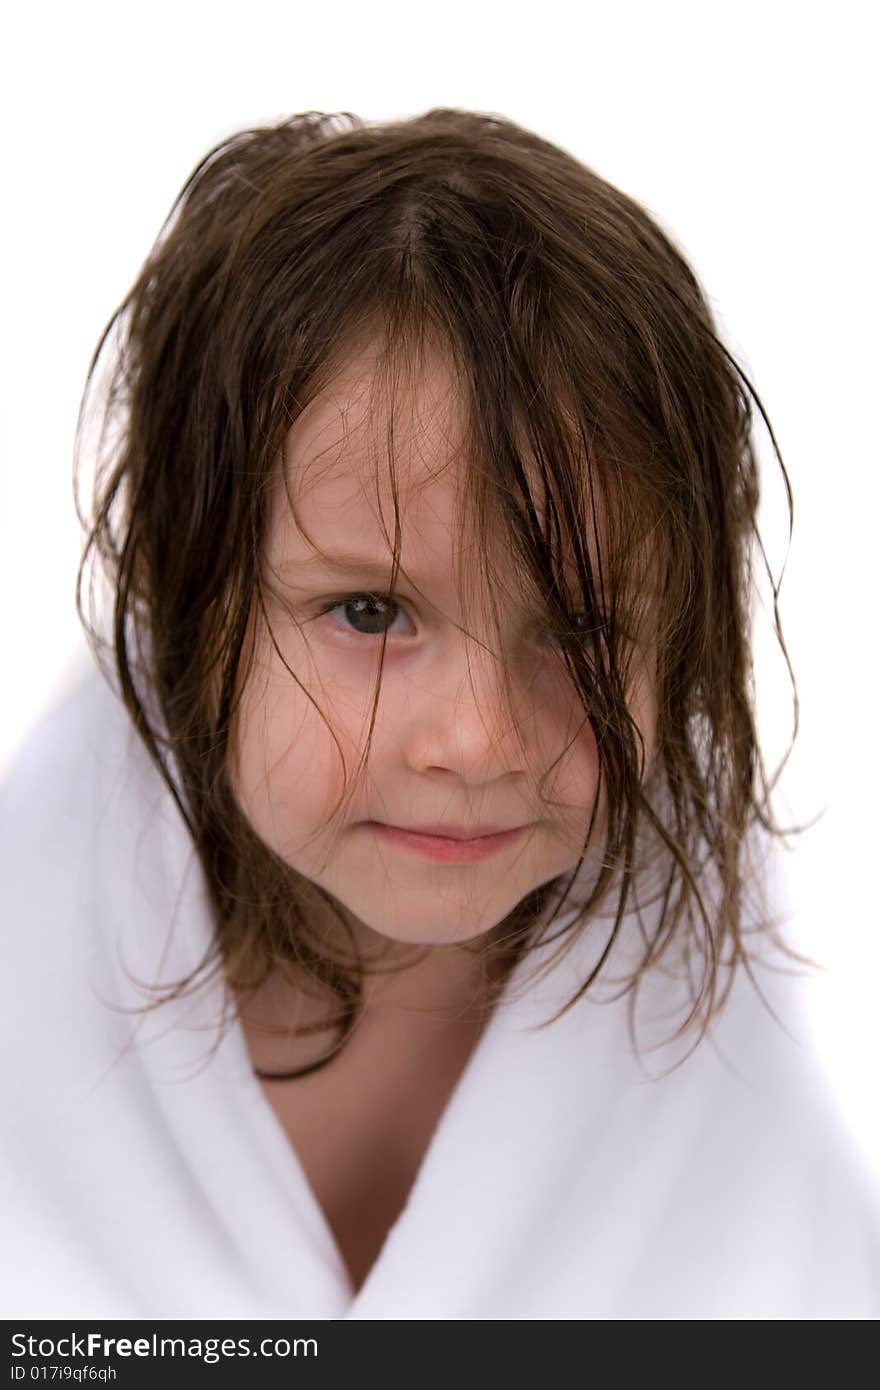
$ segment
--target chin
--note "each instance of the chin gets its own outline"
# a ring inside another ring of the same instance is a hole
[[[455,902],[455,894],[450,894],[445,909],[441,909],[435,890],[426,911],[425,895],[396,896],[393,901],[381,906],[360,904],[353,898],[347,902],[339,898],[340,903],[359,925],[377,936],[404,945],[431,947],[461,945],[487,935],[513,911],[520,899],[490,908],[467,908],[467,902]]]

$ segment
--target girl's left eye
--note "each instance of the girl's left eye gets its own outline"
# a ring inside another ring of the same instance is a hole
[[[368,636],[381,636],[384,632],[392,636],[393,625],[396,620],[404,617],[403,611],[397,603],[381,595],[371,594],[358,594],[336,602],[323,610],[325,614],[342,613],[341,624],[359,635]]]
[[[583,646],[592,647],[596,644],[600,634],[605,628],[606,624],[600,619],[596,618],[585,612],[575,614],[570,628],[567,633],[568,636],[580,641]],[[557,640],[561,639],[562,633],[558,631],[555,635]]]
[[[348,631],[360,636],[404,635],[405,629],[399,627],[395,633],[395,624],[400,621],[409,622],[404,610],[400,605],[388,596],[372,593],[353,594],[327,605],[321,611],[321,615],[340,614],[336,621]],[[592,646],[603,624],[584,613],[575,614],[570,635],[581,640],[586,646]]]

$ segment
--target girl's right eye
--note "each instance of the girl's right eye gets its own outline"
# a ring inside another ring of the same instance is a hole
[[[323,614],[340,614],[339,623],[355,633],[364,636],[399,635],[393,633],[393,623],[404,616],[403,611],[397,603],[381,595],[373,594],[358,594],[335,602],[322,610]]]

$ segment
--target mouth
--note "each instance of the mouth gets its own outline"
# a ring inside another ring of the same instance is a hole
[[[417,830],[371,822],[369,826],[379,839],[437,862],[456,863],[470,863],[497,855],[520,840],[530,828],[528,825],[505,829],[481,827],[478,832],[466,831],[461,827],[443,827],[441,834],[439,829]]]

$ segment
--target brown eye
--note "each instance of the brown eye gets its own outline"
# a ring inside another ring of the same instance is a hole
[[[343,615],[338,619],[339,624],[360,635],[367,636],[381,635],[390,631],[395,621],[403,615],[400,606],[391,600],[380,595],[364,594],[351,596],[332,605],[324,612]]]
[[[595,644],[604,626],[603,620],[587,613],[578,613],[573,616],[571,624],[564,629],[556,629],[555,640],[559,641],[567,637],[572,640],[579,641],[583,646],[590,647]]]

